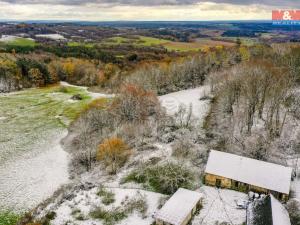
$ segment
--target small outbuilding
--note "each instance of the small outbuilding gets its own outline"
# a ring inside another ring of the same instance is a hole
[[[201,205],[202,194],[197,192],[188,190],[186,189],[180,188],[165,204],[155,215],[156,225],[187,225],[191,220],[193,216],[197,210]]]
[[[272,194],[277,198],[283,201],[288,200],[290,191],[292,168],[244,157],[219,151],[211,150],[206,167],[204,180],[205,184],[222,188],[227,188],[245,192],[251,191],[266,194]]]
[[[248,207],[247,210],[247,225],[291,225],[289,215],[287,211],[283,205],[272,195],[270,195],[263,198],[254,200]]]

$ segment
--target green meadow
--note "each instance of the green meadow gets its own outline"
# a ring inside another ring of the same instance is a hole
[[[13,39],[9,41],[1,42],[2,43],[6,45],[14,46],[25,47],[32,47],[36,46],[36,42],[34,40],[25,38],[16,38],[14,39]]]
[[[36,143],[39,143],[56,135],[60,131],[64,130],[78,115],[92,99],[84,89],[73,87],[68,87],[52,86],[52,87],[28,89],[27,90],[8,94],[0,94],[0,131],[0,147],[1,151],[0,158],[0,163],[3,163],[29,151],[36,147]],[[70,99],[74,94],[80,94],[84,100],[78,101],[74,101]]]

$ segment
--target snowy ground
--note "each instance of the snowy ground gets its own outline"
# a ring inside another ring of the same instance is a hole
[[[25,210],[34,207],[42,201],[52,195],[58,188],[61,185],[68,182],[68,155],[62,148],[59,142],[61,138],[67,133],[64,132],[59,134],[57,138],[49,142],[44,143],[43,147],[43,151],[31,151],[26,154],[12,163],[8,163],[0,166],[0,177],[4,179],[0,183],[0,208],[11,208],[14,210]]]
[[[107,210],[116,208],[117,207],[121,207],[123,202],[127,199],[135,198],[140,196],[146,200],[148,207],[146,214],[144,218],[136,212],[132,214],[128,215],[128,217],[118,223],[120,225],[150,225],[153,221],[152,215],[156,210],[159,204],[159,199],[165,195],[163,195],[151,192],[133,189],[129,189],[111,188],[105,189],[115,193],[115,202],[107,206],[101,202],[101,197],[97,196],[98,188],[93,188],[92,190],[86,191],[81,190],[77,192],[75,197],[73,199],[67,200],[59,206],[50,205],[48,208],[55,212],[56,212],[56,218],[50,223],[53,225],[59,225],[66,224],[67,221],[69,224],[94,225],[101,225],[103,224],[101,220],[93,219],[89,215],[91,211],[97,207],[102,207]],[[76,214],[78,215],[79,212],[84,219],[80,220],[76,219]],[[75,210],[78,213],[74,214]]]
[[[168,114],[173,115],[177,112],[180,106],[181,105],[182,105],[188,109],[191,104],[192,106],[192,112],[193,116],[201,121],[204,119],[208,111],[209,107],[209,101],[207,100],[201,100],[201,98],[210,94],[210,87],[208,86],[202,86],[194,89],[190,89],[172,93],[162,96],[159,97],[160,100],[163,107],[165,107]]]
[[[92,92],[88,91],[88,87],[80,86],[73,85],[66,82],[60,82],[61,85],[64,86],[74,87],[82,89],[86,91],[93,99],[100,98],[112,98],[116,96],[111,94],[107,94]]]
[[[7,35],[2,35],[1,39],[0,37],[0,42],[5,42],[6,43],[16,41],[14,40],[21,38],[19,36]],[[34,39],[28,38],[25,39],[32,40]]]
[[[39,34],[34,36],[44,38],[46,38],[54,40],[63,40],[67,39],[63,36],[59,34]]]
[[[9,42],[13,41],[18,38],[17,36],[9,35],[2,35],[1,39],[0,37],[0,42]]]
[[[203,209],[200,211],[199,215],[195,216],[194,221],[193,219],[192,225],[213,225],[220,224],[223,222],[233,225],[239,225],[243,224],[246,220],[246,210],[241,209],[237,209],[236,205],[236,201],[247,200],[247,195],[243,193],[225,189],[219,189],[212,187],[204,186],[200,188],[200,192],[204,195],[203,205]]]
[[[69,101],[73,94],[79,93],[83,95],[88,95],[84,88],[78,89],[72,89],[70,93],[61,93],[59,87],[49,87],[51,88],[33,89],[28,89],[23,91],[6,94],[0,94],[0,190],[0,210],[5,209],[10,209],[16,211],[23,211],[34,207],[39,203],[50,196],[63,184],[68,183],[68,168],[69,156],[62,148],[60,144],[61,139],[65,137],[67,133],[66,127],[72,119],[92,98],[86,98],[81,101],[75,101],[71,103]]]

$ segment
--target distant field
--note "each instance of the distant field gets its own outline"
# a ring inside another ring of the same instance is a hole
[[[71,47],[77,47],[81,46],[85,47],[90,48],[94,47],[94,44],[93,43],[89,43],[75,42],[68,42],[68,46]]]
[[[244,45],[249,46],[254,44],[258,42],[258,39],[256,38],[251,38],[243,37],[238,38],[241,40],[242,45]],[[230,41],[235,42],[237,41],[237,37],[220,37],[218,41],[224,41],[226,44],[226,41]]]
[[[16,38],[6,39],[0,39],[0,42],[5,44],[8,45],[14,46],[29,47],[34,47],[36,44],[34,40],[32,39],[30,39],[17,37]]]
[[[170,42],[169,40],[160,39],[151,37],[140,36],[136,36],[136,37],[129,38],[121,37],[115,37],[107,39],[104,43],[107,44],[130,44],[138,46],[148,46],[157,45],[161,45],[165,43]]]
[[[211,47],[216,46],[222,46],[220,45],[231,47],[229,46],[234,46],[235,44],[236,43],[226,41],[218,40],[213,40],[206,38],[200,38],[196,40],[196,43],[207,46]]]
[[[284,34],[270,33],[261,33],[261,38],[265,39],[278,38],[284,38],[288,37],[288,36]]]
[[[155,38],[142,36],[139,36],[140,40],[142,41],[142,45],[148,46],[157,45],[164,45],[170,42],[169,40]]]
[[[232,46],[236,44],[224,41],[216,41],[209,39],[199,39],[195,42],[176,42],[168,40],[142,36],[138,36],[136,37],[131,38],[119,37],[114,37],[106,40],[103,44],[109,44],[116,45],[125,44],[129,44],[137,46],[162,46],[166,48],[167,50],[172,51],[196,51],[207,48],[208,47],[212,47],[220,45],[227,46]]]
[[[176,42],[169,42],[162,45],[165,47],[170,51],[197,51],[203,49],[205,46],[199,43],[194,42],[194,43]]]

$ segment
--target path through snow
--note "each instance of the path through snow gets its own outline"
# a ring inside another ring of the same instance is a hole
[[[85,90],[93,99],[100,98],[112,98],[116,96],[112,94],[107,94],[92,92],[88,91],[88,87],[82,86],[73,85],[66,82],[61,81],[60,83],[62,86],[66,86],[80,88]]]
[[[191,225],[211,225],[220,224],[224,223],[234,225],[239,225],[243,224],[246,220],[246,210],[242,209],[237,209],[236,205],[236,201],[243,200],[247,200],[247,195],[243,193],[235,191],[223,189],[219,189],[212,187],[204,186],[200,188],[200,192],[204,194],[203,207],[200,211],[199,215],[196,215]]]

